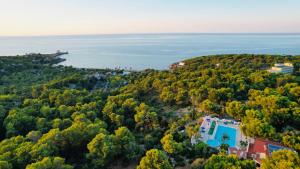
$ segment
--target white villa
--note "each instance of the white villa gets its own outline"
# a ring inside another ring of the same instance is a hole
[[[280,73],[289,74],[293,73],[294,69],[293,64],[291,63],[278,63],[276,64],[275,64],[272,68],[268,70],[271,73]]]
[[[245,159],[249,158],[254,160],[259,166],[262,159],[271,156],[273,151],[276,151],[282,149],[288,149],[293,150],[284,146],[279,143],[274,142],[269,140],[257,138],[250,138],[245,136],[242,132],[240,128],[240,123],[233,120],[221,119],[214,117],[206,116],[201,119],[201,125],[198,134],[194,135],[191,139],[191,144],[196,144],[200,141],[205,143],[212,147],[218,148],[222,144],[228,144],[229,146],[228,150],[228,154],[234,154],[238,156],[238,158]],[[224,139],[224,135],[226,135],[226,140]]]
[[[250,140],[244,135],[240,129],[240,123],[233,120],[220,119],[215,117],[213,118],[209,116],[205,116],[199,130],[199,137],[195,136],[192,137],[191,142],[192,144],[196,144],[198,140],[204,142],[213,147],[217,147],[221,145],[222,143],[221,139],[222,139],[224,132],[229,135],[229,139],[233,139],[234,140],[230,140],[229,145],[231,148],[235,148],[237,150],[247,150],[248,149]],[[241,145],[241,142],[248,144],[246,145]]]
[[[171,69],[174,69],[185,66],[185,62],[177,62],[175,63],[174,63],[168,67]]]

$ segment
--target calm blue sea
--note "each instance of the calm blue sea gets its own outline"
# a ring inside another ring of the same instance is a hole
[[[140,34],[132,35],[96,35],[74,36],[54,36],[32,37],[0,37],[0,55],[12,55],[30,53],[52,53],[58,50],[67,51],[71,54],[63,56],[68,60],[63,65],[71,65],[75,67],[88,68],[113,68],[117,67],[138,69],[139,70],[147,68],[164,69],[174,62],[193,57],[205,55],[220,54],[242,53],[261,54],[286,54],[293,55],[300,54],[300,34]]]

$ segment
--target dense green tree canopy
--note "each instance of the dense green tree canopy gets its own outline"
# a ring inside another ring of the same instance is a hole
[[[140,163],[137,168],[138,169],[171,169],[173,168],[170,163],[168,159],[168,158],[165,153],[159,150],[155,149],[151,149],[146,152],[146,156],[141,159]]]
[[[259,137],[279,142],[296,151],[300,152],[300,65],[300,56],[248,55],[222,55],[198,57],[186,60],[184,66],[168,70],[144,70],[128,74],[120,70],[82,69],[57,65],[62,59],[48,55],[34,54],[34,55],[10,57],[0,57],[0,168],[14,168],[18,169],[29,168],[111,168],[112,166],[137,168],[172,168],[176,167],[213,168],[253,168],[253,160],[240,160],[235,157],[222,154],[216,155],[220,151],[201,142],[191,145],[192,136],[200,137],[199,128],[201,124],[201,117],[209,115],[233,119],[241,122],[242,131],[249,137]],[[299,155],[289,151],[280,151],[264,161],[262,167],[271,168],[277,165],[291,168],[298,165]],[[275,74],[265,71],[276,63],[287,62],[293,63],[295,69],[292,74]],[[227,146],[223,144],[221,152],[225,152]]]
[[[250,160],[239,160],[236,156],[228,155],[230,156],[222,155],[212,155],[207,161],[205,165],[205,169],[217,169],[215,168],[222,169],[234,169],[238,168],[243,169],[255,169],[256,167],[254,161]]]
[[[66,164],[65,165],[65,160],[63,158],[59,157],[49,158],[51,157],[45,157],[44,159],[38,162],[34,163],[31,164],[26,166],[26,169],[73,169],[73,166]]]
[[[271,157],[263,160],[261,168],[264,169],[276,169],[280,168],[285,169],[296,169],[300,168],[300,158],[298,154],[289,150],[278,150],[280,151],[273,152]]]
[[[163,144],[163,149],[167,152],[171,154],[176,153],[181,153],[179,152],[183,151],[183,147],[181,143],[178,143],[174,140],[172,135],[170,134],[168,134],[164,136],[161,140],[162,146]]]
[[[93,165],[96,167],[101,167],[105,166],[106,163],[113,158],[114,155],[116,154],[118,147],[116,144],[116,140],[115,136],[106,134],[100,133],[86,146],[88,146],[89,154],[88,153],[89,159],[90,157],[92,161],[92,165]]]
[[[115,129],[115,133],[117,144],[121,147],[121,151],[120,153],[123,157],[124,155],[126,159],[130,161],[130,160],[134,160],[138,156],[140,152],[140,148],[137,143],[135,137],[131,131],[128,128],[124,127],[119,127],[116,131]]]

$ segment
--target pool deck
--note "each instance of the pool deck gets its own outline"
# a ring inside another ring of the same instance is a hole
[[[227,153],[236,155],[239,159],[253,159],[256,163],[260,164],[262,159],[267,158],[265,157],[271,156],[271,153],[279,149],[288,149],[296,152],[296,151],[282,145],[282,144],[268,140],[259,138],[254,138],[246,137],[242,132],[240,128],[241,123],[231,120],[221,119],[214,117],[206,116],[201,119],[201,125],[198,134],[192,136],[191,140],[191,144],[196,144],[200,141],[207,143],[211,140],[217,141],[216,134],[219,126],[234,128],[236,131],[236,137],[235,135],[236,140],[234,147],[229,147]],[[210,127],[213,121],[217,123],[216,124],[213,132],[209,134]],[[239,141],[243,141],[247,143],[246,145],[241,145]],[[217,148],[219,147],[214,147]]]
[[[249,143],[248,139],[246,137],[242,132],[240,129],[240,123],[232,120],[220,119],[215,117],[213,118],[209,116],[205,116],[204,118],[203,116],[203,121],[201,125],[199,130],[200,138],[197,139],[201,141],[207,143],[208,140],[214,140],[216,135],[217,130],[219,126],[229,127],[235,129],[236,131],[236,138],[235,142],[236,144],[235,148],[239,149],[241,148],[240,141],[246,141]],[[213,121],[217,122],[212,135],[209,135],[209,130]],[[194,142],[198,142],[196,138],[193,138],[192,143]]]

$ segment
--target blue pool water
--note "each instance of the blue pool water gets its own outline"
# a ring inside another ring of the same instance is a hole
[[[215,139],[213,140],[208,140],[207,143],[209,145],[212,147],[217,147],[221,145],[222,143],[227,144],[231,147],[235,147],[236,145],[236,129],[230,127],[222,126],[219,125],[217,128],[216,134],[215,135]],[[230,138],[222,142],[222,138],[224,134],[225,134]]]
[[[269,154],[271,154],[275,151],[286,149],[288,149],[288,148],[280,146],[269,144],[268,145]]]

